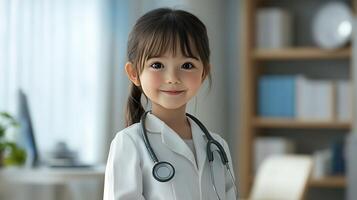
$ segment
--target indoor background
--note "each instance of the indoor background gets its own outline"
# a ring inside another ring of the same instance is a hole
[[[284,132],[289,132],[289,139],[297,141],[296,153],[314,155],[319,150],[324,150],[332,143],[323,133],[343,141],[350,131],[352,124],[340,123],[315,128],[315,124],[309,125],[292,125],[268,123],[252,122],[251,117],[260,114],[260,75],[294,75],[308,74],[309,78],[318,79],[331,78],[337,80],[352,78],[353,57],[351,53],[353,45],[352,36],[340,47],[326,55],[310,60],[309,53],[315,55],[316,51],[302,51],[303,57],[294,51],[281,59],[274,60],[274,55],[256,53],[251,47],[259,45],[253,38],[258,37],[256,16],[260,8],[277,7],[289,11],[291,15],[290,32],[279,32],[280,19],[276,29],[278,34],[286,34],[278,37],[278,47],[317,46],[312,29],[312,22],[317,10],[330,1],[318,0],[287,1],[283,0],[252,1],[246,0],[69,0],[0,0],[0,112],[7,112],[16,117],[23,113],[19,96],[19,88],[26,95],[33,132],[39,156],[38,163],[43,166],[51,162],[55,151],[64,143],[82,164],[93,166],[99,169],[93,179],[68,178],[64,181],[54,181],[49,177],[39,180],[13,181],[5,179],[10,170],[30,170],[27,177],[35,177],[31,171],[31,161],[27,160],[24,167],[1,167],[0,172],[0,199],[8,200],[101,199],[103,184],[101,177],[111,141],[116,133],[124,128],[124,115],[129,82],[124,70],[126,59],[126,47],[128,35],[137,18],[149,10],[160,7],[168,7],[187,10],[195,14],[206,24],[210,41],[213,85],[210,91],[206,82],[197,96],[189,104],[187,111],[198,117],[212,131],[220,134],[228,141],[233,159],[237,183],[242,190],[241,196],[245,198],[249,196],[253,180],[246,172],[252,172],[253,162],[256,156],[253,152],[258,144],[251,140],[247,140],[248,134],[269,136],[281,138]],[[347,199],[349,180],[340,174],[337,182],[318,182],[306,189],[306,199]],[[17,140],[22,136],[15,133],[9,139]],[[336,1],[345,3],[352,9],[353,5],[352,1]],[[249,73],[250,68],[261,68],[264,64],[265,68]],[[338,54],[340,48],[348,53]],[[289,39],[279,42],[287,34]],[[74,168],[75,173],[83,168]],[[87,173],[86,177],[91,177],[91,172]],[[242,174],[246,178],[239,179]],[[278,153],[292,153],[282,151]]]

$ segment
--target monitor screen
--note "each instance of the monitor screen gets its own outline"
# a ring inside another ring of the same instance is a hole
[[[18,120],[20,124],[20,142],[19,140],[20,145],[24,147],[26,149],[27,155],[26,165],[29,166],[34,167],[38,165],[39,163],[39,158],[34,132],[31,118],[31,114],[28,101],[25,93],[21,90],[19,90],[18,99]]]

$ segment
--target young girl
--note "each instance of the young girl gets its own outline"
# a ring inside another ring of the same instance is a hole
[[[219,135],[209,132],[199,120],[186,113],[186,106],[189,100],[196,95],[205,79],[210,76],[210,68],[209,59],[210,53],[208,39],[205,25],[195,16],[185,11],[160,8],[149,12],[138,19],[129,37],[127,57],[129,58],[124,68],[132,84],[127,106],[126,121],[126,128],[118,133],[112,142],[108,159],[105,177],[104,200],[226,200],[236,199],[236,189],[232,166],[232,161],[227,143]],[[150,111],[145,112],[140,100],[142,95],[151,102],[152,107]]]

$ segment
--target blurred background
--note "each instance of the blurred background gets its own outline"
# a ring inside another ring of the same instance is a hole
[[[234,168],[241,197],[254,199],[262,187],[268,189],[279,176],[278,172],[271,173],[266,181],[258,176],[265,160],[274,155],[304,156],[314,164],[306,166],[306,174],[298,176],[299,184],[293,185],[294,177],[283,177],[276,188],[297,188],[298,195],[289,199],[352,199],[356,197],[351,188],[357,188],[357,172],[348,169],[357,169],[356,162],[351,155],[357,152],[355,134],[350,134],[355,124],[353,116],[354,95],[354,36],[353,32],[355,4],[354,0],[222,0],[42,0],[0,0],[0,108],[2,125],[0,139],[0,198],[5,200],[102,199],[104,168],[111,140],[117,132],[124,128],[125,108],[129,82],[124,70],[128,34],[137,18],[151,9],[162,7],[168,7],[187,10],[198,16],[207,26],[210,42],[213,85],[210,91],[206,82],[197,96],[189,104],[187,111],[197,116],[210,130],[223,136],[229,144],[234,163]],[[305,171],[294,167],[289,173]],[[274,168],[285,168],[281,163]],[[16,144],[16,148],[10,145],[11,141]]]

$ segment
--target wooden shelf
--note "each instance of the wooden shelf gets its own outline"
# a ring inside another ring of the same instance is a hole
[[[343,176],[328,176],[330,177],[326,177],[319,179],[313,179],[308,182],[309,187],[322,188],[342,188],[346,187],[347,183],[346,178]],[[250,184],[253,184],[253,178],[250,178]]]
[[[253,126],[257,127],[258,128],[286,128],[301,129],[305,128],[312,129],[310,128],[317,129],[350,129],[351,127],[351,123],[349,122],[326,121],[304,121],[293,119],[289,119],[283,118],[285,119],[275,118],[255,118],[253,121]]]
[[[261,60],[281,60],[302,59],[342,59],[346,58],[346,59],[351,57],[351,49],[350,47],[337,50],[324,50],[319,48],[313,47],[295,47],[297,48],[275,49],[277,50],[267,49],[255,49],[252,55],[254,59]]]
[[[248,197],[252,186],[254,174],[254,146],[255,137],[259,135],[271,132],[264,129],[283,129],[289,129],[284,137],[291,138],[293,141],[295,137],[292,133],[302,132],[301,130],[308,129],[311,134],[317,133],[316,138],[323,137],[328,140],[335,138],[335,133],[342,137],[352,129],[352,120],[340,122],[335,119],[329,121],[303,120],[284,118],[266,118],[257,116],[256,112],[258,109],[259,96],[257,94],[258,81],[261,76],[267,74],[280,74],[295,75],[297,69],[301,74],[313,77],[318,74],[322,77],[330,77],[332,74],[331,80],[339,79],[341,74],[350,74],[349,67],[352,60],[352,50],[351,45],[335,50],[328,50],[317,47],[310,41],[304,39],[305,35],[304,30],[309,24],[307,23],[297,24],[296,29],[293,34],[296,46],[290,48],[270,49],[257,48],[256,32],[257,30],[256,23],[258,9],[262,7],[281,7],[289,11],[305,13],[305,9],[312,15],[315,11],[313,6],[318,4],[306,4],[299,1],[295,1],[291,5],[283,0],[275,0],[271,3],[265,0],[245,0],[242,7],[243,15],[241,40],[242,44],[241,67],[243,67],[241,75],[242,85],[240,89],[241,104],[240,133],[240,147],[236,152],[239,157],[240,196],[244,198]],[[317,187],[329,189],[334,188],[343,188],[347,185],[345,177],[328,177],[321,179],[309,181],[309,187]],[[332,61],[329,66],[348,66],[339,69],[335,76],[334,68],[325,69],[318,67],[310,71],[310,61],[313,61],[318,66],[322,66],[326,65],[325,61]],[[314,144],[299,144],[301,147],[308,146],[315,150]],[[304,12],[294,8],[295,5],[304,6]],[[294,62],[298,61],[308,61],[307,63],[302,62],[297,65],[291,65],[290,61]],[[345,79],[355,83],[355,77],[349,76]],[[310,20],[305,15],[299,20]],[[316,141],[316,148],[320,146],[320,141]],[[321,199],[324,199],[327,194],[321,194]],[[325,1],[319,0],[318,3],[322,5]],[[308,141],[310,135],[304,135]],[[288,69],[279,66],[285,66],[290,68]],[[339,61],[344,61],[342,65]],[[266,70],[263,66],[268,66]],[[326,137],[323,133],[328,133]]]
[[[310,179],[309,186],[314,187],[320,187],[337,188],[342,188],[346,187],[347,184],[345,183],[347,182],[345,177],[343,176],[332,176],[323,178],[319,179],[311,180]]]

